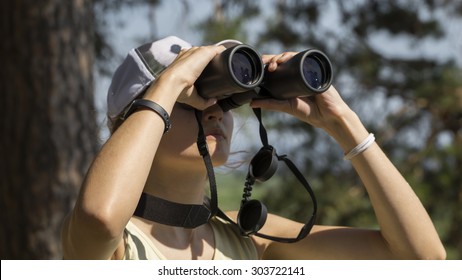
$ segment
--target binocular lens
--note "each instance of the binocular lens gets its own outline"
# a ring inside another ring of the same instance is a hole
[[[295,55],[287,61],[279,65],[275,71],[266,71],[264,80],[261,87],[265,89],[264,93],[260,95],[265,94],[277,99],[287,99],[305,96],[311,96],[325,92],[331,84],[332,80],[332,66],[327,56],[323,53],[314,49],[308,49]]]
[[[215,97],[218,99],[224,99],[235,94],[249,91],[256,88],[260,84],[263,79],[263,75],[264,67],[258,52],[248,45],[239,44],[234,46],[229,47],[210,61],[196,81],[195,86],[199,95],[205,98]]]
[[[233,73],[237,80],[243,84],[247,85],[251,85],[256,78],[255,75],[256,71],[255,70],[255,64],[250,55],[243,51],[237,51],[233,56],[231,61],[231,65]]]
[[[320,89],[322,86],[325,79],[324,71],[323,70],[323,66],[319,60],[315,57],[306,57],[306,58],[303,63],[303,74],[305,79],[310,86],[315,89]]]

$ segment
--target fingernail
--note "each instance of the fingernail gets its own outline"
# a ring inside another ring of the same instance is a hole
[[[217,103],[217,99],[215,98],[210,98],[209,100],[208,98],[207,104],[210,106],[215,105]]]

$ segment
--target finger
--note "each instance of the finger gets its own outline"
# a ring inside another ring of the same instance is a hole
[[[278,65],[277,64],[276,62],[271,62],[267,64],[267,68],[269,72],[272,72],[276,70]]]
[[[182,48],[178,54],[177,57],[182,57],[186,55],[186,54],[190,54],[191,53],[196,49],[198,48],[196,47],[192,47],[188,48]]]
[[[312,114],[312,110],[316,107],[313,101],[309,98],[293,98],[285,100],[269,99],[257,99],[252,101],[250,105],[253,108],[260,108],[268,110],[283,112],[291,115],[305,122],[310,122],[310,115]]]
[[[192,53],[192,57],[194,55],[196,60],[201,61],[206,64],[204,66],[209,62],[216,56],[225,50],[224,46],[219,46],[212,45],[208,46],[202,46],[195,49],[193,55]]]
[[[215,98],[204,98],[197,93],[196,89],[193,86],[188,89],[187,88],[186,98],[182,98],[180,97],[177,101],[188,105],[200,110],[203,110],[217,103],[217,99]]]
[[[263,56],[261,60],[266,61],[268,71],[272,72],[276,70],[278,66],[279,65],[286,62],[292,58],[296,53],[297,52],[283,52],[283,53],[276,55],[271,55]]]
[[[219,46],[211,45],[209,46],[194,46],[190,48],[186,48],[182,49],[181,50],[177,57],[177,60],[180,60],[185,59],[192,56],[197,56],[198,58],[202,58],[206,60],[210,60],[218,54],[222,52],[226,49],[224,46]]]
[[[292,57],[296,55],[296,53],[294,52],[283,52],[283,53],[278,56],[277,56],[275,61],[277,64],[281,64],[286,62],[292,58]]]
[[[250,107],[255,108],[259,108],[276,111],[289,112],[291,111],[291,105],[289,100],[281,100],[273,99],[267,98],[269,99],[256,99],[251,101],[250,106]]]
[[[226,47],[222,45],[218,45],[220,46],[215,46],[217,49],[218,53],[220,53],[224,51],[225,49],[226,51]]]
[[[206,52],[210,54],[212,56],[214,56],[222,52],[226,49],[224,46],[220,45],[209,45],[207,46],[201,46],[196,48],[196,51],[199,52]]]
[[[286,54],[287,53],[283,53],[279,54],[275,56],[271,59],[271,63],[280,63]]]
[[[280,55],[263,55],[262,58],[263,63],[267,65],[267,70],[271,72],[273,72],[277,67],[277,60]]]
[[[204,110],[218,103],[216,98],[212,98],[206,99],[200,97],[196,98],[192,97],[186,102],[184,102],[180,100],[176,100],[180,103],[182,103],[190,106],[199,110]]]
[[[265,64],[269,63],[270,61],[275,55],[271,54],[266,54],[262,55],[262,62]]]
[[[198,95],[198,99],[194,98],[193,97],[194,101],[192,106],[200,110],[205,110],[205,109],[214,105],[217,103],[217,99],[215,98],[210,98],[206,99],[199,96]]]

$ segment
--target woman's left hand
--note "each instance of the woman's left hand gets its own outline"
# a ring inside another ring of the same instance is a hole
[[[252,101],[250,105],[255,108],[260,108],[284,112],[292,115],[304,122],[308,123],[316,127],[323,128],[328,131],[332,130],[345,114],[353,113],[348,106],[343,100],[335,88],[332,85],[328,90],[321,94],[309,97],[301,97],[284,100],[272,99],[273,98],[263,99],[257,99]],[[298,53],[295,52],[285,52],[278,55],[263,55],[262,60],[267,66],[268,72],[277,71],[278,65],[279,65],[289,60]]]

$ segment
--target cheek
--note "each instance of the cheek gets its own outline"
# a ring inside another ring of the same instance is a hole
[[[197,136],[197,123],[194,111],[190,110],[178,109],[176,105],[171,115],[172,130],[172,134],[174,137],[187,138],[193,139],[194,141]]]
[[[196,144],[197,134],[197,124],[194,113],[187,111],[183,112],[179,110],[172,112],[171,119],[172,126],[169,132],[164,135],[161,141],[158,152],[167,153],[173,156],[178,155],[184,152],[189,150],[191,147],[197,150]]]
[[[224,116],[224,125],[226,129],[228,132],[229,141],[230,143],[232,138],[234,126],[234,118],[231,112],[226,112]]]
[[[183,117],[180,119],[174,119],[172,123],[171,136],[175,138],[180,138],[194,142],[195,142],[196,138],[197,138],[198,128],[196,120],[194,114],[190,114],[189,116]]]

